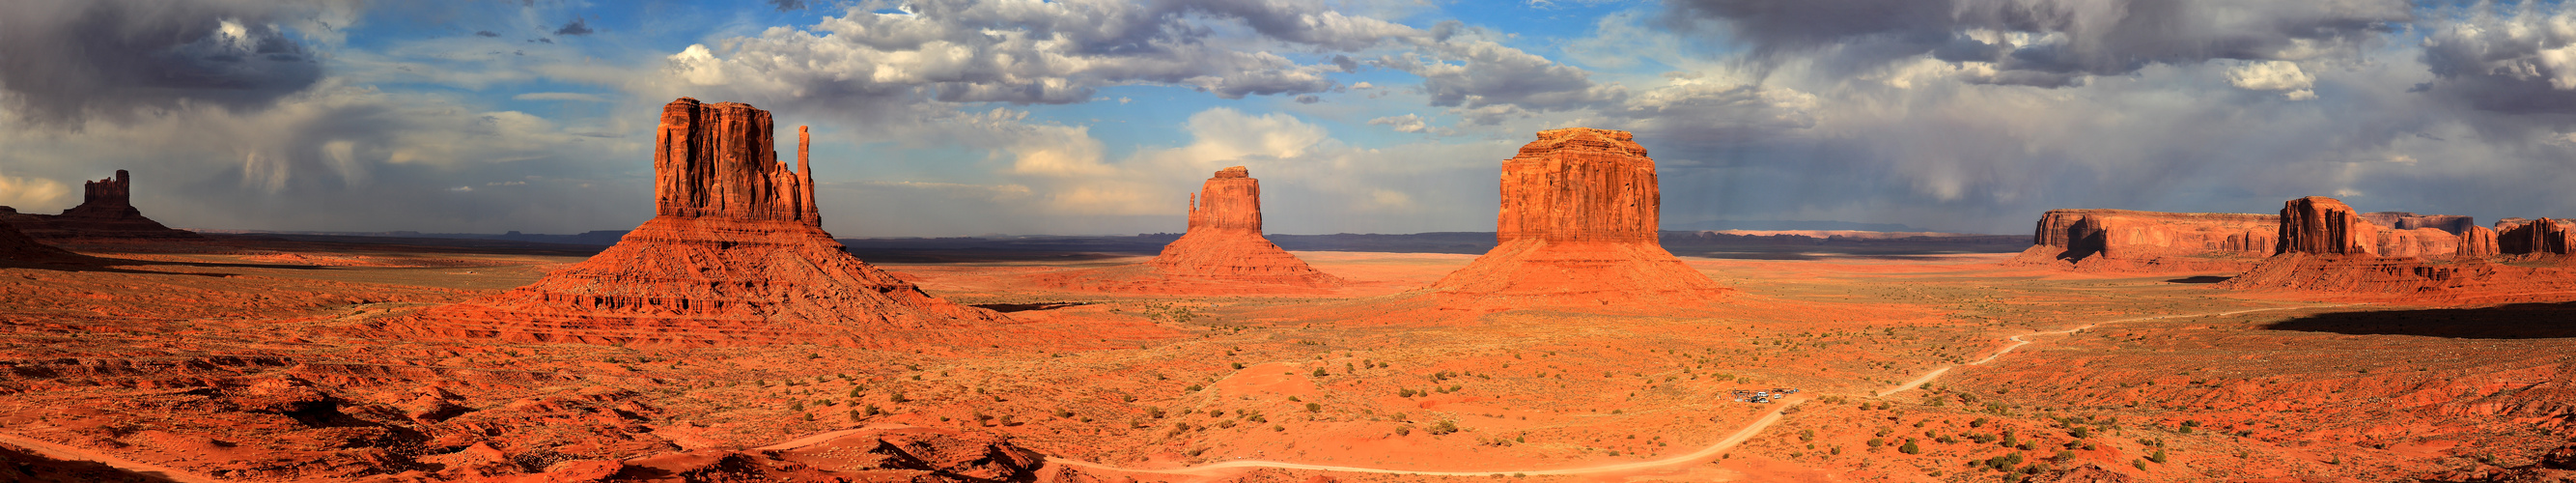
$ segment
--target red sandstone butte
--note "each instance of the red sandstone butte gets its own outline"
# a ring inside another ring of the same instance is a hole
[[[2046,212],[2036,226],[2032,245],[2015,262],[2025,264],[2072,264],[2074,268],[2092,271],[2209,271],[2241,270],[2254,258],[2270,255],[2276,243],[2279,216],[2259,214],[2181,213],[2104,209],[2059,209]]]
[[[1249,177],[1246,167],[1236,166],[1218,171],[1204,183],[1202,191],[1191,200],[1187,230],[1183,236],[1165,247],[1158,256],[1147,262],[1155,273],[1169,277],[1316,287],[1339,286],[1342,280],[1314,269],[1300,259],[1264,238],[1258,179]]]
[[[2463,257],[2481,257],[2494,256],[2500,254],[2498,236],[2496,232],[2485,227],[2471,226],[2461,234],[2456,248],[2455,255]]]
[[[2496,228],[2499,252],[2508,255],[2547,254],[2565,255],[2570,253],[2570,247],[2576,247],[2576,223],[2569,220],[2557,220],[2545,217],[2537,220],[2525,220],[2518,218],[2509,218],[2499,221]]]
[[[2324,197],[2312,196],[2286,201],[2280,216],[2279,241],[2274,253],[2337,254],[2376,254],[2378,248],[2376,227],[2360,217],[2357,211],[2340,201]]]
[[[1497,247],[1431,286],[1434,293],[1480,298],[1507,298],[1530,302],[1568,302],[1609,304],[1626,301],[1682,302],[1715,300],[1727,290],[1664,250],[1658,241],[1659,189],[1654,162],[1629,132],[1586,128],[1543,130],[1501,168]]]
[[[534,284],[462,303],[429,309],[398,325],[434,335],[499,338],[513,341],[681,345],[760,343],[828,343],[861,347],[895,347],[922,343],[985,344],[1004,336],[984,329],[1009,321],[995,312],[950,303],[855,258],[821,228],[812,192],[811,160],[801,159],[797,171],[775,159],[770,113],[739,103],[702,104],[687,97],[665,105],[658,132],[655,158],[656,216],[595,257],[552,273]]]
[[[57,215],[18,214],[14,209],[0,206],[0,221],[12,225],[28,236],[47,240],[158,239],[198,239],[203,237],[194,232],[169,228],[144,216],[131,202],[131,179],[128,170],[117,170],[111,178],[84,182],[84,202]]]

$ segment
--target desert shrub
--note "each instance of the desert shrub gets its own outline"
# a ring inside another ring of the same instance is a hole
[[[1922,450],[1913,438],[1907,438],[1904,444],[1899,447],[1898,452],[1906,454],[1919,454]]]
[[[1304,406],[1307,411],[1311,413],[1319,413],[1323,407],[1319,404],[1310,402],[1305,404]]]
[[[1399,436],[1404,436],[1409,435],[1412,431],[1412,427],[1409,425],[1400,425],[1393,430]]]
[[[1436,435],[1443,435],[1460,431],[1454,420],[1450,420],[1444,419],[1429,426],[1425,430],[1431,434]]]

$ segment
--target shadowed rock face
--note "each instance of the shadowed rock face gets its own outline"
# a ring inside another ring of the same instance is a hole
[[[1505,161],[1500,178],[1501,208],[1498,217],[1498,246],[1431,287],[1437,293],[1478,297],[1510,297],[1517,301],[1548,303],[1613,304],[1646,300],[1690,302],[1714,300],[1728,290],[1681,262],[1660,246],[1657,235],[1660,197],[1654,163],[1629,132],[1584,128],[1542,131],[1513,158]]]
[[[1338,286],[1342,282],[1339,278],[1317,271],[1300,259],[1278,247],[1263,236],[1259,182],[1249,176],[1246,167],[1237,166],[1218,171],[1204,183],[1202,191],[1193,197],[1187,232],[1147,263],[1155,273],[1169,277],[1316,287]]]
[[[63,249],[45,244],[21,233],[10,224],[0,223],[0,260],[13,261],[52,261],[77,259],[81,257]]]
[[[665,106],[655,152],[657,216],[623,237],[619,243],[585,261],[552,273],[531,285],[476,300],[425,310],[404,326],[434,335],[499,338],[517,341],[697,345],[751,343],[828,343],[864,347],[896,347],[927,343],[992,345],[1009,336],[984,329],[1008,320],[995,312],[952,304],[853,257],[819,227],[820,217],[813,204],[810,160],[800,160],[803,172],[792,171],[774,158],[768,112],[737,103],[705,105],[684,97]]]
[[[131,202],[131,177],[127,170],[117,170],[112,178],[84,182],[84,199],[82,203],[57,215],[17,214],[14,209],[0,206],[0,221],[12,225],[29,237],[57,240],[76,239],[93,240],[134,239],[190,239],[203,237],[193,232],[169,228],[144,216]]]
[[[2570,253],[2570,246],[2576,246],[2576,222],[2569,221],[2545,218],[2525,221],[2518,218],[2510,218],[2500,221],[2495,229],[2500,253],[2510,255],[2537,254],[2548,254],[2565,255]]]

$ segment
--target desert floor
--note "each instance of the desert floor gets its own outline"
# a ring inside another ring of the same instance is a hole
[[[85,249],[108,265],[0,265],[0,455],[28,472],[137,481],[336,481],[491,463],[537,472],[566,461],[635,458],[678,451],[759,447],[847,428],[901,424],[1001,435],[1049,457],[1052,474],[1151,481],[1419,481],[2002,481],[2091,464],[2144,481],[2403,481],[2525,465],[2569,441],[2576,386],[2576,293],[2534,294],[2542,303],[2431,306],[2292,293],[2236,293],[2212,286],[2229,274],[2082,274],[2007,265],[2008,254],[1684,258],[1732,291],[1721,304],[1688,307],[1644,301],[1590,307],[1448,302],[1414,292],[1474,259],[1472,255],[1298,251],[1312,266],[1355,282],[1333,293],[1290,296],[1140,296],[1030,289],[1029,276],[1139,262],[1142,258],[879,264],[950,300],[1001,310],[1047,337],[1024,345],[867,350],[817,345],[634,347],[403,338],[385,324],[410,311],[517,287],[585,254],[515,249],[270,242],[241,238],[221,250]],[[1779,402],[1740,402],[1732,391],[1798,390]]]

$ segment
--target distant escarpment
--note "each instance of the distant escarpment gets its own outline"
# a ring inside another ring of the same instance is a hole
[[[1714,301],[1729,291],[1661,248],[1657,231],[1661,197],[1654,162],[1629,132],[1586,128],[1542,130],[1512,158],[1502,163],[1496,247],[1431,286],[1431,292],[1451,298],[1549,304],[1612,305],[1635,303],[1667,304]]]
[[[2087,271],[2222,271],[2241,270],[2260,257],[2269,255],[2278,239],[2279,217],[2271,214],[2179,213],[2107,209],[2063,209],[2047,211],[2037,224],[2031,247],[2015,260],[2017,264],[2061,267]]]
[[[117,170],[111,178],[84,182],[84,202],[57,215],[25,214],[10,207],[0,206],[0,223],[10,224],[27,236],[42,240],[85,242],[127,240],[195,240],[203,237],[194,232],[169,228],[145,216],[131,202],[132,187],[130,173],[125,170]]]
[[[851,256],[819,226],[810,159],[800,159],[796,170],[778,161],[771,140],[770,113],[741,103],[703,104],[685,97],[666,105],[660,119],[654,160],[657,216],[624,236],[620,242],[588,260],[554,272],[533,284],[471,301],[428,309],[394,326],[434,335],[536,342],[665,345],[772,343],[819,343],[884,348],[927,343],[984,346],[1009,338],[990,329],[1010,321],[996,312],[950,303]]]

